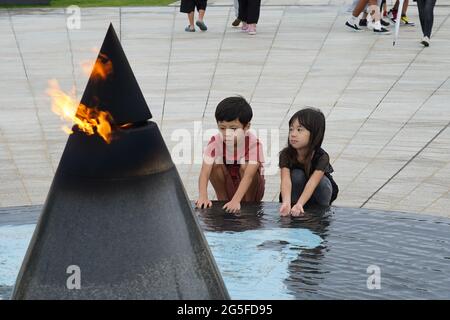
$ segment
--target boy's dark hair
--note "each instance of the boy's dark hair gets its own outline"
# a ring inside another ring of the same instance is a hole
[[[224,99],[217,105],[215,113],[216,122],[223,121],[232,121],[237,119],[245,126],[251,121],[253,114],[252,109],[248,102],[244,98],[240,96],[230,97]]]

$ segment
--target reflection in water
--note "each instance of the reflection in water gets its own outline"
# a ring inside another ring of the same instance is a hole
[[[221,209],[222,203],[215,203],[211,209],[197,210],[204,228],[207,232],[205,234],[230,294],[233,299],[296,299],[296,290],[302,290],[300,281],[309,281],[308,287],[313,287],[312,280],[317,283],[321,280],[310,276],[314,274],[321,276],[316,271],[324,247],[321,244],[326,236],[330,212],[327,208],[310,208],[303,217],[294,218],[277,216],[272,205],[268,210],[269,214],[265,213],[265,208],[264,204],[244,205],[239,215],[228,214]],[[313,259],[316,266],[310,266]],[[303,255],[308,257],[305,264]]]

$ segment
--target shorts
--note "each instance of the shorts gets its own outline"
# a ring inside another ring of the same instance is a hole
[[[226,189],[229,202],[236,192],[238,188],[241,181],[240,172],[239,174],[240,168],[240,164],[227,164],[221,167],[225,168],[224,173],[226,185]],[[251,199],[251,202],[260,202],[264,196],[265,186],[265,180],[264,175],[261,174],[260,167],[256,174],[258,180],[257,182],[258,184],[256,194],[254,199]]]
[[[207,0],[181,0],[180,11],[181,12],[186,13],[190,13],[196,10],[194,9],[197,8],[197,11],[202,10],[206,10],[207,2]]]

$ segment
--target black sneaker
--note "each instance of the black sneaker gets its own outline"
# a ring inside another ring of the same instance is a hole
[[[355,31],[362,31],[361,27],[360,29],[356,24],[353,24],[348,21],[344,24],[348,27]]]
[[[359,24],[360,27],[367,27],[367,19],[360,19]]]
[[[390,26],[390,23],[389,22],[382,19],[380,19],[380,21],[381,25],[387,27],[385,26]]]
[[[238,27],[241,22],[241,20],[237,18],[232,22],[232,26],[234,27]]]
[[[390,30],[387,29],[383,27],[382,27],[379,29],[374,28],[373,31],[378,34],[383,34],[387,35],[391,34]]]

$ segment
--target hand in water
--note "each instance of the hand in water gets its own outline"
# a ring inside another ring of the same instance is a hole
[[[235,201],[231,200],[230,202],[226,203],[223,207],[224,210],[229,213],[236,213],[240,212],[241,207],[240,202]]]
[[[295,217],[296,217],[304,215],[304,210],[302,205],[298,203],[291,208],[291,215]]]
[[[291,211],[291,207],[290,203],[283,203],[280,208],[279,213],[280,211],[280,216],[289,216]]]

